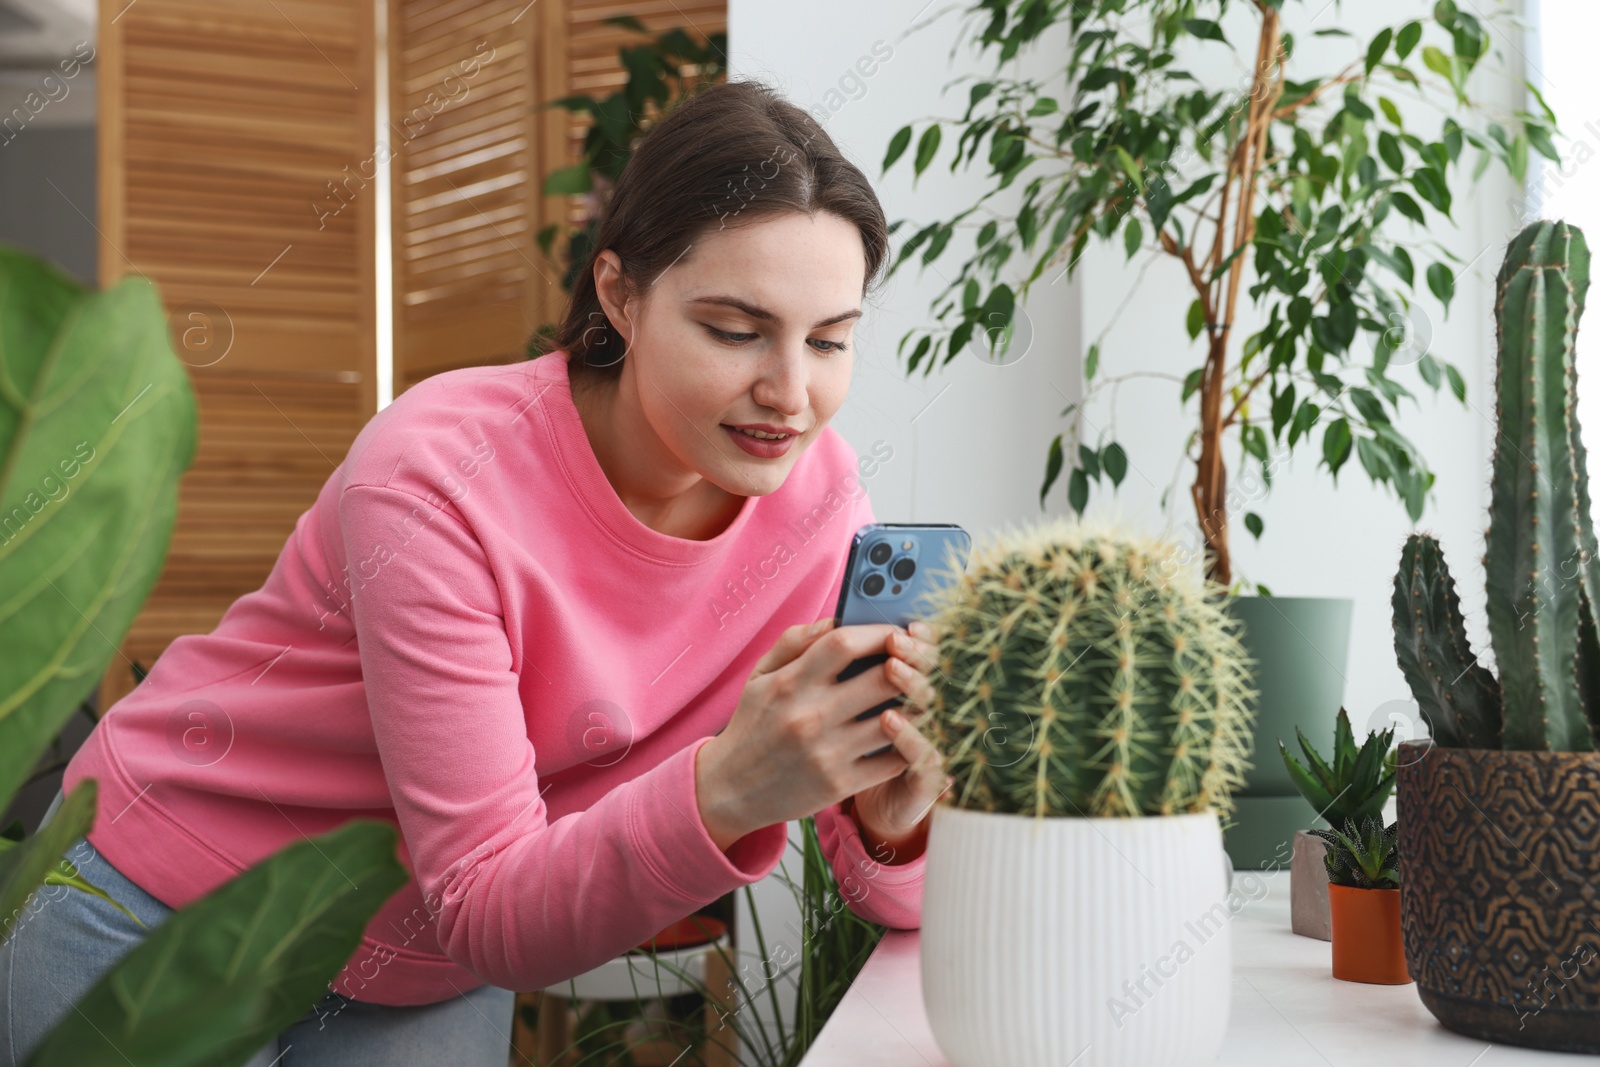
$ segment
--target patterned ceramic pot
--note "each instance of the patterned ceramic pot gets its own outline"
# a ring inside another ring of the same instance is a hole
[[[1217,1057],[1229,1018],[1231,987],[1231,919],[1248,898],[1232,891],[1216,813],[1130,818],[1035,817],[964,810],[942,803],[935,807],[928,839],[920,938],[923,998],[933,1036],[953,1067],[1209,1067]]]
[[[1481,1039],[1551,1050],[1600,1053],[1600,754],[1431,747],[1431,742],[1405,742],[1398,758],[1398,814],[1401,857],[1401,926],[1407,964],[1423,1002],[1445,1027]]]

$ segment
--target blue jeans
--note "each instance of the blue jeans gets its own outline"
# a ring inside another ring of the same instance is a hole
[[[507,1067],[515,993],[487,984],[448,1001],[418,1006],[388,1006],[356,1001],[329,990],[317,1003],[252,1057],[245,1067],[430,1067],[443,1063],[480,1067]],[[18,914],[12,932],[0,944],[0,1067],[18,1067],[71,1010],[76,1002],[149,932],[105,901],[69,886],[44,885]],[[175,911],[144,891],[114,868],[86,838],[79,838],[65,853],[85,877],[154,928]],[[48,822],[64,800],[59,790],[43,819]]]

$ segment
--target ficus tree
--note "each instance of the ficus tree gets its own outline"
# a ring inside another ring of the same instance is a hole
[[[898,352],[926,374],[970,346],[983,358],[1006,362],[1030,287],[1045,275],[1070,277],[1092,240],[1120,245],[1129,259],[1143,251],[1181,263],[1186,292],[1171,304],[1203,354],[1199,365],[1181,378],[1149,371],[1100,376],[1100,343],[1086,350],[1083,398],[1062,411],[1069,424],[1047,447],[1040,501],[1065,471],[1068,504],[1081,515],[1094,485],[1120,485],[1130,460],[1118,441],[1084,434],[1083,410],[1106,388],[1136,376],[1172,377],[1181,407],[1198,401],[1184,453],[1194,472],[1190,491],[1210,580],[1231,586],[1228,444],[1269,490],[1277,458],[1320,438],[1319,464],[1334,478],[1353,453],[1372,481],[1389,485],[1416,521],[1435,477],[1398,424],[1402,401],[1417,397],[1392,371],[1409,365],[1435,394],[1444,382],[1465,405],[1466,383],[1455,365],[1416,341],[1411,305],[1423,283],[1448,312],[1461,259],[1428,234],[1453,218],[1456,194],[1498,160],[1520,184],[1532,150],[1558,162],[1556,116],[1527,82],[1529,107],[1502,113],[1473,97],[1474,73],[1487,55],[1502,61],[1491,34],[1516,16],[1503,8],[1482,18],[1445,0],[1362,41],[1332,25],[1314,34],[1349,38],[1349,62],[1333,73],[1302,73],[1279,0],[982,0],[965,12],[979,23],[971,45],[995,72],[958,77],[949,86],[970,82],[964,114],[912,123],[893,134],[884,157],[884,173],[909,152],[915,179],[948,156],[951,173],[983,154],[991,187],[970,207],[914,230],[896,251],[890,274],[915,257],[926,267],[943,257],[957,231],[975,231],[967,256],[934,301],[931,322],[902,336]],[[1068,38],[1062,66],[1041,79],[1009,75],[1007,64],[1052,30]],[[1217,84],[1186,69],[1209,49],[1230,49],[1246,72],[1235,84]],[[1248,332],[1239,321],[1246,293],[1262,326]],[[1016,185],[1021,205],[1000,210],[994,198]],[[1259,539],[1264,521],[1248,510],[1242,522]]]

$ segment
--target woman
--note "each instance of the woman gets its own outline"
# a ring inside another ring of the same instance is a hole
[[[661,119],[628,162],[550,349],[527,363],[455,369],[420,382],[368,422],[295,529],[263,587],[236,600],[211,634],[180,636],[100,723],[65,771],[64,788],[97,779],[100,818],[70,854],[82,871],[150,926],[279,849],[359,816],[394,820],[412,880],[384,905],[326,997],[251,1061],[266,1067],[292,1045],[294,1064],[504,1063],[514,991],[539,989],[584,973],[778,865],[787,845],[786,821],[815,814],[823,848],[855,912],[892,927],[918,926],[926,817],[948,783],[936,752],[915,727],[893,712],[858,723],[854,714],[898,693],[925,696],[934,659],[925,628],[830,625],[850,539],[873,515],[850,448],[828,424],[849,391],[853,326],[888,251],[883,212],[868,182],[809,115],[755,83],[710,87]],[[105,902],[77,891],[48,901],[0,946],[0,1017],[7,1063],[20,1063],[88,987],[147,932]],[[836,682],[849,661],[887,651],[885,668]]]

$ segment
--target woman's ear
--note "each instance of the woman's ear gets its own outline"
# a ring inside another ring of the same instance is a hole
[[[620,257],[611,249],[605,249],[598,254],[593,265],[596,293],[607,318],[620,335],[626,347],[631,347],[632,326],[626,311],[627,301],[626,285],[622,274]]]

